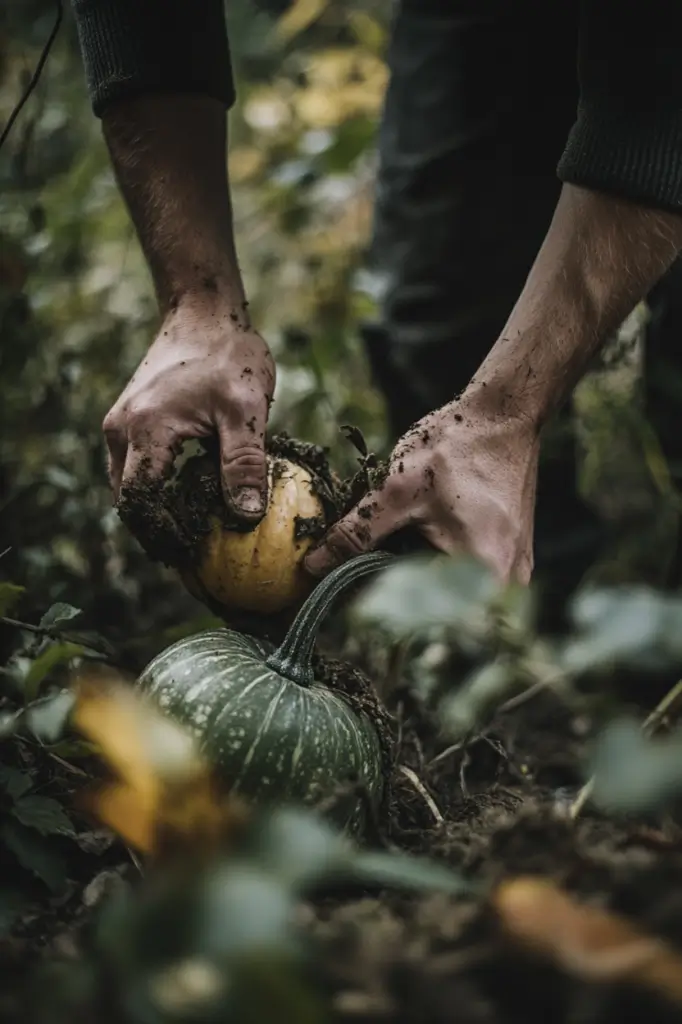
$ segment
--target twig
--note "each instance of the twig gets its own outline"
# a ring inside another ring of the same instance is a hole
[[[680,680],[664,697],[646,718],[642,726],[642,730],[646,736],[650,736],[656,734],[664,725],[666,720],[671,712],[680,710],[682,706],[682,680]]]
[[[63,8],[61,0],[56,1],[56,18],[50,33],[41,53],[33,74],[24,92],[12,111],[0,135],[0,147],[4,144],[18,116],[37,85],[61,24],[63,15]]]
[[[648,737],[655,735],[664,725],[671,712],[682,710],[682,680],[679,680],[650,713],[642,724],[641,728],[644,735]],[[595,779],[593,775],[581,789],[570,808],[569,814],[573,822],[577,819],[593,792]]]
[[[63,638],[64,635],[47,627],[43,627],[5,616],[0,616],[0,623],[12,627],[17,628],[31,632],[37,635],[48,636],[54,639]]]
[[[36,635],[81,646],[107,659],[111,658],[111,652],[90,643],[89,641],[81,639],[76,635],[65,632],[49,627],[41,626],[29,623],[6,616],[0,616],[0,622],[4,625],[30,632]]]
[[[400,765],[399,770],[409,781],[415,789],[421,796],[431,812],[436,822],[439,826],[443,824],[444,820],[443,816],[435,802],[413,770],[406,765]]]
[[[548,685],[545,680],[540,680],[530,686],[518,694],[510,698],[501,704],[496,710],[496,715],[508,712],[517,708],[547,689]]]
[[[4,557],[12,550],[11,546],[9,546],[3,550],[0,554],[0,559]]]
[[[429,763],[428,767],[431,768],[436,764],[444,760],[452,754],[461,750],[465,745],[466,741],[460,741],[449,746],[435,756]]]
[[[126,849],[128,853],[133,864],[138,871],[141,876],[144,875],[142,864],[138,856],[130,847],[126,845]]]
[[[86,776],[88,773],[82,769],[72,764],[55,753],[48,750],[48,756],[68,771],[73,774],[82,776]]]

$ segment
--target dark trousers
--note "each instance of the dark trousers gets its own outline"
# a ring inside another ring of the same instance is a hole
[[[375,380],[386,397],[392,433],[398,437],[411,422],[454,397],[467,384],[503,328],[549,226],[561,188],[555,169],[575,116],[578,94],[576,67],[579,6],[578,0],[556,0],[551,4],[521,0],[448,0],[401,0],[396,9],[388,58],[391,75],[379,137],[379,159],[372,261],[382,291],[380,322],[363,328]],[[576,494],[574,443],[570,429],[541,466],[536,523],[536,566],[540,577],[546,570],[557,593],[570,591],[595,556],[603,537],[599,521]],[[650,375],[648,404],[665,408],[666,439],[682,454],[674,424],[680,398],[656,394],[670,377],[664,364],[682,365],[682,293],[677,266],[650,296],[655,314],[648,338],[648,357],[659,369]]]

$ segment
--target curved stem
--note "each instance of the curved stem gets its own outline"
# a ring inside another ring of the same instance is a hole
[[[312,658],[319,628],[331,605],[341,591],[364,576],[381,569],[394,560],[395,556],[381,551],[361,555],[338,567],[319,583],[298,612],[281,645],[266,661],[266,665],[281,675],[303,686],[310,686],[314,681]]]

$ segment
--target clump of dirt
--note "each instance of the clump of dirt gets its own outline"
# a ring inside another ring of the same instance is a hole
[[[374,828],[389,828],[393,804],[393,775],[395,755],[395,741],[390,715],[379,698],[375,688],[365,674],[349,663],[318,654],[314,656],[313,662],[315,678],[339,696],[358,714],[368,716],[376,731],[381,746],[385,785],[383,805],[376,810],[377,818]]]
[[[211,531],[216,520],[227,530],[248,531],[251,527],[235,518],[223,498],[220,481],[218,439],[207,438],[198,443],[199,452],[189,457],[171,477],[160,480],[151,478],[142,471],[136,484],[123,489],[117,505],[118,515],[152,559],[174,568],[196,565],[205,538]],[[341,484],[329,465],[325,450],[321,447],[293,439],[283,433],[270,437],[265,449],[273,461],[273,478],[282,472],[284,460],[295,462],[307,469],[312,477],[314,493],[319,497],[325,514],[318,519],[302,520],[299,527],[300,536],[322,536],[326,528],[339,516],[342,502],[340,496]]]

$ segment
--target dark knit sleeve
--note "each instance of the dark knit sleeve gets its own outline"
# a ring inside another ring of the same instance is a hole
[[[109,103],[146,93],[171,92],[204,94],[223,102],[227,108],[234,102],[234,89],[223,0],[72,0],[90,96],[95,114],[100,117]]]
[[[576,120],[557,171],[563,181],[627,198],[662,209],[682,212],[682,3],[677,0],[583,0],[578,65],[581,96]]]

